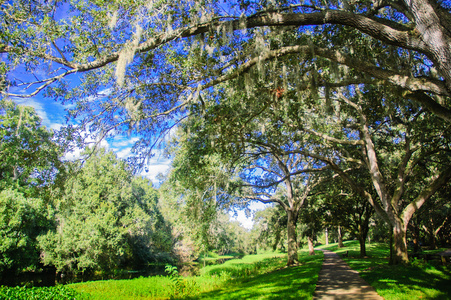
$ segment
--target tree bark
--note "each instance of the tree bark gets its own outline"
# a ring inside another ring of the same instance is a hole
[[[313,242],[313,237],[310,235],[307,237],[308,241],[309,255],[315,255],[314,247]]]
[[[406,232],[407,234],[407,225],[403,224],[403,222],[399,220],[396,220],[393,225],[393,237],[394,249],[392,261],[392,264],[408,263],[409,259],[408,258]]]
[[[359,225],[359,238],[358,236],[360,247],[360,257],[363,257],[367,256],[366,249],[366,240],[368,232],[368,229],[361,225]]]
[[[420,229],[417,223],[417,218],[415,218],[415,222],[413,222],[411,223],[412,229],[413,245],[414,249],[413,248],[414,253],[416,253],[418,252],[420,247],[419,243],[420,235]]]
[[[295,212],[288,210],[287,213],[288,217],[287,230],[288,244],[287,242],[288,248],[288,259],[287,266],[295,265],[299,265],[298,256],[297,238],[296,227],[297,217]]]
[[[420,35],[422,40],[426,46],[424,51],[435,64],[435,66],[439,69],[441,74],[445,79],[448,90],[451,91],[451,54],[450,50],[451,44],[451,38],[449,35],[449,28],[445,27],[450,25],[448,23],[444,26],[438,13],[440,9],[438,7],[434,9],[432,1],[420,0],[403,0],[410,13],[411,13],[415,22],[415,29]],[[442,20],[446,23],[447,20]]]
[[[343,238],[340,224],[338,227],[338,248],[342,248],[344,247],[343,242]]]
[[[329,245],[328,229],[329,228],[326,228],[325,231],[325,244],[328,245]]]
[[[359,237],[360,251],[360,257],[362,257],[362,258],[367,256],[366,251],[366,242],[365,244],[366,240],[361,237]]]
[[[437,249],[437,235],[434,229],[435,228],[432,228],[430,236],[430,245],[431,249]]]

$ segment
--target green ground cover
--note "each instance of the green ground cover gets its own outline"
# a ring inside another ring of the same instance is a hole
[[[187,297],[184,299],[312,299],[318,278],[318,274],[321,268],[323,259],[322,252],[314,256],[309,256],[307,252],[301,252],[299,258],[302,265],[288,268],[282,267],[285,263],[285,259],[279,260],[278,267],[272,271],[253,276],[246,276],[234,281],[228,281],[227,285],[208,292],[191,297]],[[234,275],[233,266],[225,266],[222,272],[226,272]],[[256,265],[265,264],[267,260],[257,261]],[[213,271],[206,268],[205,272],[210,273]],[[275,267],[278,263],[272,263]],[[232,261],[230,265],[234,265]]]
[[[243,254],[239,253],[233,253],[225,255],[218,255],[217,253],[213,252],[209,252],[205,255],[201,255],[198,260],[199,264],[204,266],[217,264],[218,262],[225,261],[236,258],[240,258],[244,256]]]
[[[184,278],[173,273],[173,276],[159,276],[126,280],[118,280],[100,281],[72,284],[68,286],[92,299],[215,299],[311,299],[316,285],[318,274],[322,264],[323,256],[320,252],[314,256],[309,256],[307,252],[302,251],[299,256],[301,265],[296,267],[285,268],[286,260],[286,255],[272,253],[246,256],[241,259],[230,260],[220,265],[208,266],[201,270],[201,275]]]
[[[82,300],[87,299],[85,296],[78,293],[74,290],[65,286],[45,287],[34,287],[30,288],[24,287],[8,287],[0,286],[0,299],[4,300],[8,299],[9,300]]]
[[[419,299],[451,299],[451,266],[447,265],[443,266],[439,260],[425,262],[421,259],[411,259],[411,263],[407,265],[401,265],[391,266],[388,264],[389,258],[389,247],[385,244],[374,243],[367,245],[367,250],[368,258],[359,258],[359,243],[355,241],[345,242],[345,247],[339,249],[335,243],[321,248],[333,251],[341,255],[349,251],[349,257],[343,258],[351,268],[358,271],[362,278],[375,288],[378,293],[386,300]],[[424,252],[439,252],[445,249]]]

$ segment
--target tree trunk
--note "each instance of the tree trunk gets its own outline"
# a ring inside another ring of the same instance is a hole
[[[288,217],[287,227],[288,247],[288,260],[287,265],[289,266],[294,265],[299,265],[298,256],[297,240],[296,225],[297,217],[295,212],[289,211],[287,211]]]
[[[358,238],[360,246],[360,257],[365,257],[367,256],[366,249],[366,240],[368,235],[369,227],[361,224],[359,224],[358,229],[359,229],[359,233]]]
[[[399,220],[397,220],[393,226],[393,245],[394,249],[392,261],[392,264],[408,263],[409,259],[408,258],[407,246],[406,231],[406,226]]]
[[[367,256],[366,251],[366,241],[367,233],[361,224],[360,226],[359,224],[359,238],[358,236],[360,247],[360,257],[364,257]]]
[[[360,257],[362,258],[367,256],[366,251],[366,243],[365,239],[362,239],[362,237],[359,237],[360,251]]]
[[[451,40],[447,26],[448,24],[441,23],[440,17],[434,9],[432,3],[436,1],[418,0],[403,0],[403,1],[413,17],[416,25],[416,29],[420,34],[423,41],[428,47],[426,54],[434,62],[436,67],[440,70],[441,75],[445,78],[445,83],[449,92],[451,89],[451,55],[449,51],[451,44]]]
[[[338,248],[342,248],[344,247],[343,242],[343,238],[340,224],[338,227]]]
[[[412,229],[413,245],[413,249],[414,253],[417,253],[419,250],[419,243],[420,233],[420,229],[417,223],[418,222],[418,218],[415,218],[415,222],[411,222]]]
[[[435,249],[439,248],[437,246],[436,240],[437,242],[437,235],[434,230],[434,228],[431,229],[430,240],[430,245],[431,249]]]
[[[314,247],[313,242],[313,236],[310,235],[307,237],[308,241],[309,255],[315,255]]]
[[[325,231],[325,244],[328,245],[329,245],[328,229],[329,228],[326,228]]]

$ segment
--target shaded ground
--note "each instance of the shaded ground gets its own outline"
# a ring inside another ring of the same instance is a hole
[[[324,252],[324,259],[323,266],[319,274],[319,278],[317,284],[313,299],[318,300],[358,299],[373,300],[377,300],[382,299],[369,284],[360,277],[357,271],[352,270],[336,253],[326,250],[320,250]]]

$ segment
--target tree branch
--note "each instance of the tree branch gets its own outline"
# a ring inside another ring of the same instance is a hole
[[[405,207],[401,215],[401,219],[407,224],[410,219],[415,212],[423,205],[425,201],[431,197],[436,191],[448,182],[451,178],[451,166],[448,166],[434,179],[428,187],[424,188],[417,198],[413,200],[410,204]]]

